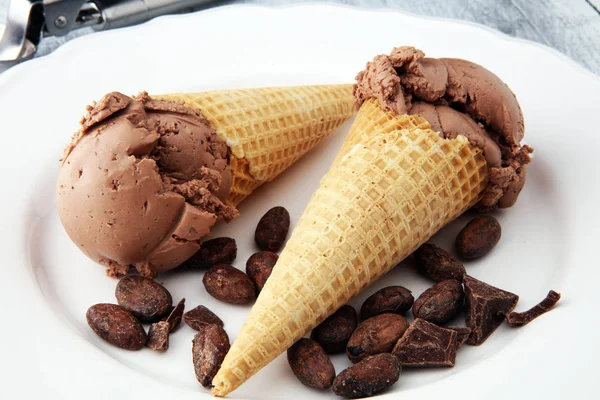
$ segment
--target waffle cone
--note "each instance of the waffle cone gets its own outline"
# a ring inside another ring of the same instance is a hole
[[[350,117],[354,112],[354,100],[352,94],[352,85],[322,85],[320,86],[305,86],[212,91],[197,93],[161,95],[161,98],[180,101],[191,107],[199,109],[231,149],[230,167],[233,173],[232,186],[228,201],[235,206],[261,185],[272,180],[310,150]]]
[[[399,116],[381,111],[376,101],[367,101],[360,109],[347,140],[332,167],[322,180],[299,221],[251,312],[213,381],[213,394],[223,396],[231,392],[349,300],[392,268],[440,229],[478,201],[488,181],[487,164],[480,149],[473,146],[462,136],[451,140],[443,139],[420,117]]]

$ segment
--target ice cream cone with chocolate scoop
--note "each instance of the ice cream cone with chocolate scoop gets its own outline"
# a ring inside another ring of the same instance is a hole
[[[391,269],[444,226],[466,210],[477,205],[483,208],[511,206],[522,187],[531,148],[518,145],[523,135],[523,122],[520,108],[510,89],[496,76],[478,65],[462,60],[424,58],[423,53],[413,48],[395,48],[390,55],[378,56],[357,77],[354,93],[360,109],[346,140],[330,170],[322,180],[299,221],[241,330],[213,380],[213,395],[224,396],[231,392],[349,300]]]
[[[109,275],[122,276],[135,267],[142,275],[149,276],[178,266],[198,250],[202,239],[219,219],[230,220],[237,215],[236,206],[262,184],[271,181],[326,137],[354,113],[351,85],[324,85],[217,91],[199,93],[162,95],[152,97],[145,93],[132,98],[116,92],[110,93],[89,107],[81,128],[68,147],[63,158],[57,185],[57,203],[61,222],[73,242],[89,257],[107,266]]]

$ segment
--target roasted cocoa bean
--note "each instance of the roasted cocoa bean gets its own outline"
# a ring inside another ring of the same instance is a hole
[[[183,319],[186,324],[193,329],[199,331],[209,324],[216,324],[223,327],[224,323],[220,318],[206,307],[202,305],[200,305],[182,315]]]
[[[284,207],[279,206],[271,209],[260,219],[255,232],[255,241],[259,248],[263,250],[275,252],[281,249],[287,236],[290,225],[290,216],[288,212]]]
[[[361,317],[363,320],[385,313],[390,313],[403,314],[411,308],[414,302],[414,298],[409,290],[401,286],[390,286],[379,290],[365,300],[361,308]]]
[[[423,275],[437,282],[449,279],[454,279],[462,281],[463,276],[466,272],[463,264],[442,248],[430,243],[425,243],[414,252],[417,270]]]
[[[163,318],[164,321],[168,323],[170,328],[169,332],[174,332],[180,324],[181,322],[185,307],[185,298],[183,298],[170,312],[167,317]]]
[[[318,389],[326,389],[330,388],[335,377],[335,370],[331,361],[321,346],[316,342],[310,339],[302,338],[288,349],[287,354],[288,363],[293,372],[303,385]]]
[[[215,298],[222,301],[233,304],[246,304],[252,302],[256,297],[256,289],[254,284],[250,278],[243,272],[227,264],[221,264],[213,267],[204,274],[203,281],[204,285],[208,293]]]
[[[135,275],[122,278],[118,283],[116,287],[115,294],[118,304],[131,312],[137,318],[143,322],[153,322],[158,321],[170,313],[172,305],[172,299],[171,295],[165,287],[155,282],[151,279],[140,276]]]
[[[223,264],[231,264],[236,259],[237,253],[237,247],[235,239],[227,237],[219,237],[202,242],[200,249],[195,254],[177,268],[184,269],[208,269],[216,265]]]
[[[480,257],[488,253],[499,241],[501,237],[501,227],[498,221],[493,216],[478,216],[469,222],[459,233],[456,239],[455,246],[456,251],[459,256],[464,259],[472,259]]]
[[[129,350],[138,350],[145,346],[147,338],[146,332],[139,321],[134,316],[134,315],[122,307],[114,304],[97,304],[87,309],[86,318],[88,324],[97,335],[108,342],[118,347]]]
[[[409,324],[403,316],[396,314],[386,313],[367,319],[360,324],[351,336],[347,344],[346,353],[349,359],[355,363],[370,355],[390,352],[396,343],[408,328]]]
[[[221,326],[215,324],[211,324],[205,326],[194,336],[192,350],[193,362],[196,378],[201,385],[208,388],[212,385],[212,380],[218,371],[225,356],[229,350],[230,346],[228,335]]]
[[[333,385],[333,391],[336,395],[351,399],[367,397],[378,393],[393,385],[399,378],[401,371],[401,366],[398,359],[390,353],[382,353],[380,354],[368,356],[358,363],[342,371],[335,379]]]
[[[416,318],[420,318],[432,323],[439,324],[446,322],[455,317],[462,307],[464,303],[464,294],[462,285],[458,280],[451,279],[443,281],[437,283],[430,288],[426,290],[418,297],[413,306],[413,314]]]
[[[151,325],[148,332],[148,337],[146,345],[153,350],[158,351],[164,351],[168,349],[169,345],[169,340],[170,324],[165,321],[159,321]]]
[[[312,330],[311,338],[321,345],[325,352],[331,354],[342,352],[346,349],[346,346],[350,337],[357,327],[358,321],[357,314],[354,308],[348,304],[339,309],[315,328]]]
[[[254,282],[259,294],[270,275],[278,259],[278,255],[269,251],[262,251],[254,254],[247,260],[246,267],[246,273],[252,280]]]

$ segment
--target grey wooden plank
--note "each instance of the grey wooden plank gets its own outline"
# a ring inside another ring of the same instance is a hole
[[[594,72],[600,75],[600,13],[593,6],[600,8],[600,0],[330,0],[324,2],[351,5],[361,7],[387,7],[422,15],[472,21],[494,28],[512,36],[532,40],[555,48]],[[72,32],[64,38],[45,38],[39,46],[38,56],[47,54],[65,42],[75,37],[90,33],[91,29]],[[311,0],[245,0],[224,2],[222,3],[250,3],[268,5],[303,3]],[[0,0],[0,24],[6,19],[6,8],[10,0]]]

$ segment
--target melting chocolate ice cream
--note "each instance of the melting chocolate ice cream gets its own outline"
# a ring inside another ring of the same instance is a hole
[[[378,55],[358,74],[354,92],[359,107],[366,99],[376,98],[383,110],[400,114],[418,114],[429,122],[433,130],[438,131],[442,137],[451,139],[459,135],[466,136],[469,141],[482,149],[489,168],[489,182],[478,207],[483,209],[512,207],[525,183],[526,164],[530,162],[531,147],[519,144],[524,135],[524,124],[522,112],[515,96],[505,83],[493,73],[479,65],[462,59],[442,58],[426,58],[423,52],[412,47],[394,48],[390,55]]]

